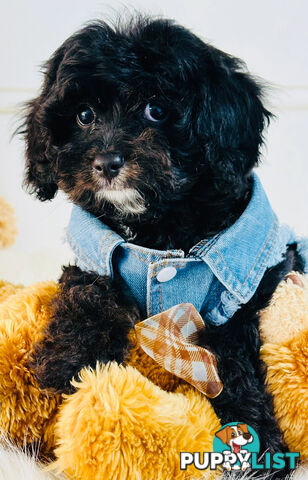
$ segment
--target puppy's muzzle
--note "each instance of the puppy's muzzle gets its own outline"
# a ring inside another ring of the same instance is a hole
[[[105,153],[96,155],[93,163],[93,167],[96,172],[99,176],[105,176],[111,178],[116,177],[121,169],[125,162],[124,158],[121,154],[117,153]]]

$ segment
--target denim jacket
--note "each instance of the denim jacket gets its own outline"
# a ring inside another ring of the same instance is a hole
[[[250,300],[256,291],[266,270],[282,261],[287,245],[297,241],[302,254],[308,259],[308,244],[307,240],[299,241],[288,226],[280,225],[269,203],[258,176],[254,173],[252,197],[245,211],[234,224],[209,240],[205,239],[194,245],[186,256],[182,250],[171,250],[165,251],[149,249],[129,243],[94,216],[77,206],[73,207],[72,214],[67,233],[68,241],[77,258],[77,263],[83,270],[96,272],[101,275],[113,276],[116,271],[128,286],[132,294],[135,298],[144,317],[152,316],[181,303],[192,303],[200,313],[205,322],[217,325],[227,322],[239,308]]]

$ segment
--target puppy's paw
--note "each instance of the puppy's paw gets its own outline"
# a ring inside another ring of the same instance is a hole
[[[242,471],[246,471],[247,469],[251,468],[251,466],[249,462],[246,462],[244,461],[241,466]]]
[[[224,469],[228,470],[226,471],[231,471],[231,467],[232,469],[230,462],[224,462],[222,465]]]
[[[129,349],[128,334],[138,316],[136,307],[125,299],[123,294],[110,278],[102,277],[84,272],[76,267],[68,267],[64,272],[60,290],[53,303],[54,315],[45,331],[43,340],[35,345],[30,365],[41,388],[51,390],[60,393],[69,393],[73,391],[71,384],[72,378],[77,376],[80,370],[85,366],[95,367],[97,361],[104,363],[110,361],[123,362]]]

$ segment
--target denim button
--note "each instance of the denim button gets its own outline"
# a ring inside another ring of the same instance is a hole
[[[177,271],[175,267],[166,267],[162,269],[161,269],[159,273],[157,275],[157,280],[160,282],[166,282],[174,278],[177,273]]]

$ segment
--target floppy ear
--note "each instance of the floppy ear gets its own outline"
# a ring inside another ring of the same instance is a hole
[[[58,189],[56,179],[55,151],[52,146],[50,129],[48,125],[47,114],[48,108],[54,99],[55,95],[55,90],[56,74],[60,63],[63,57],[64,49],[62,45],[45,65],[45,78],[42,90],[40,95],[26,106],[26,113],[23,125],[19,128],[18,132],[24,135],[26,143],[26,165],[24,185],[29,188],[30,193],[35,193],[38,198],[43,201],[52,199],[55,195]]]
[[[219,191],[232,191],[234,195],[240,197],[248,174],[258,161],[259,150],[263,140],[263,131],[271,116],[270,112],[265,109],[262,102],[262,88],[246,71],[243,62],[218,50],[208,46],[209,50],[205,60],[206,64],[204,68],[204,79],[202,87],[202,102],[199,107],[199,115],[197,121],[197,133],[204,146],[206,161],[209,165],[213,175],[214,183]]]
[[[43,201],[52,199],[55,195],[58,188],[55,179],[55,175],[53,163],[48,151],[50,143],[50,136],[48,130],[44,125],[41,118],[44,107],[45,99],[41,96],[28,104],[28,113],[26,117],[24,131],[26,143],[26,168],[24,181],[24,185],[29,188],[30,193],[35,193],[38,198]]]
[[[237,424],[237,428],[239,428],[245,433],[249,433],[248,430],[247,424],[239,424],[241,423]]]
[[[222,442],[224,444],[226,444],[227,443],[228,435],[230,427],[228,426],[226,426],[226,427],[219,431],[215,433],[215,436],[219,438]]]

